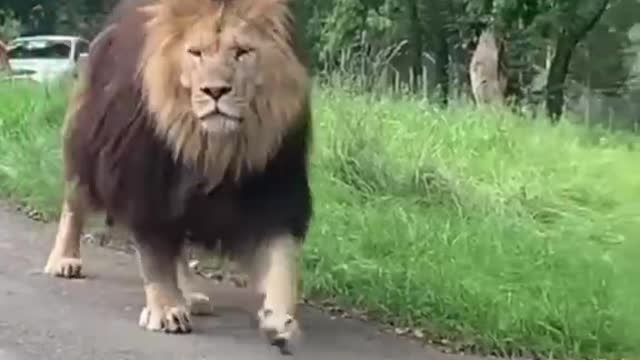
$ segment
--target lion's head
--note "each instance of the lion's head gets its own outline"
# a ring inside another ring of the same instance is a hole
[[[145,44],[140,64],[143,92],[157,132],[170,143],[177,158],[201,166],[209,176],[219,177],[227,169],[231,168],[238,175],[244,169],[259,169],[265,166],[270,156],[277,150],[283,136],[302,121],[307,121],[310,89],[308,72],[296,50],[289,0],[155,0],[142,9],[147,15]]]

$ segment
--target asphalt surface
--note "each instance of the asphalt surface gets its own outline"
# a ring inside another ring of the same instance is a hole
[[[222,288],[211,285],[210,293],[219,307],[214,317],[194,317],[194,332],[186,335],[172,335],[147,332],[138,327],[137,321],[144,299],[135,259],[129,254],[83,244],[84,272],[87,278],[75,280],[53,279],[41,273],[55,233],[55,224],[43,224],[35,222],[0,205],[0,360],[88,360],[163,359],[180,360],[227,359],[248,360],[271,359],[365,360],[394,359],[462,360],[461,356],[449,356],[406,340],[382,334],[373,326],[354,320],[331,319],[316,310],[305,307],[301,319],[305,340],[292,356],[281,356],[277,349],[267,345],[259,335],[250,315],[256,301],[242,289]]]

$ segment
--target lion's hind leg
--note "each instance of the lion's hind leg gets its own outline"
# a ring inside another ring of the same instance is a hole
[[[88,215],[88,208],[84,205],[85,200],[81,195],[81,190],[76,186],[68,184],[66,188],[54,244],[50,252],[46,265],[44,269],[44,273],[54,276],[66,278],[74,278],[82,276],[82,261],[80,251],[80,239],[86,219]]]
[[[177,259],[177,267],[178,283],[183,295],[185,298],[191,314],[194,315],[211,315],[214,311],[214,305],[210,297],[202,290],[201,285],[204,279],[199,279],[194,270],[189,266],[186,251]]]

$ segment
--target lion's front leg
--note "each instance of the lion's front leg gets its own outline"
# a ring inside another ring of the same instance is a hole
[[[162,331],[168,333],[189,333],[192,329],[190,314],[186,300],[178,286],[177,275],[177,263],[180,257],[180,246],[174,246],[175,239],[159,236],[138,236],[136,238],[136,247],[138,255],[141,274],[144,284],[146,303],[140,315],[139,326],[151,331]]]
[[[296,314],[298,295],[298,285],[299,277],[297,260],[300,250],[300,243],[293,237],[289,235],[281,235],[270,239],[257,251],[252,268],[252,277],[251,282],[258,293],[264,296],[263,304],[257,315],[261,332],[265,335],[271,344],[280,348],[283,353],[290,353],[292,347],[300,341],[301,331]]]

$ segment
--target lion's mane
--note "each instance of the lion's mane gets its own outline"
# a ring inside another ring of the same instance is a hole
[[[210,241],[221,238],[231,247],[262,237],[269,232],[288,231],[299,238],[304,236],[312,212],[307,172],[307,156],[311,136],[309,80],[301,48],[297,43],[289,0],[125,0],[116,8],[102,32],[92,43],[85,72],[81,76],[68,113],[64,133],[65,178],[86,193],[90,206],[108,212],[117,221],[126,223],[136,231],[174,233],[177,239],[186,228],[197,239]],[[243,132],[238,136],[228,138],[218,135],[207,135],[198,130],[198,122],[190,110],[189,100],[179,88],[179,52],[184,50],[183,37],[193,20],[203,16],[217,16],[225,5],[259,26],[290,63],[267,64],[260,69],[265,84],[253,100],[254,118],[247,120]],[[281,76],[283,70],[294,76]]]

